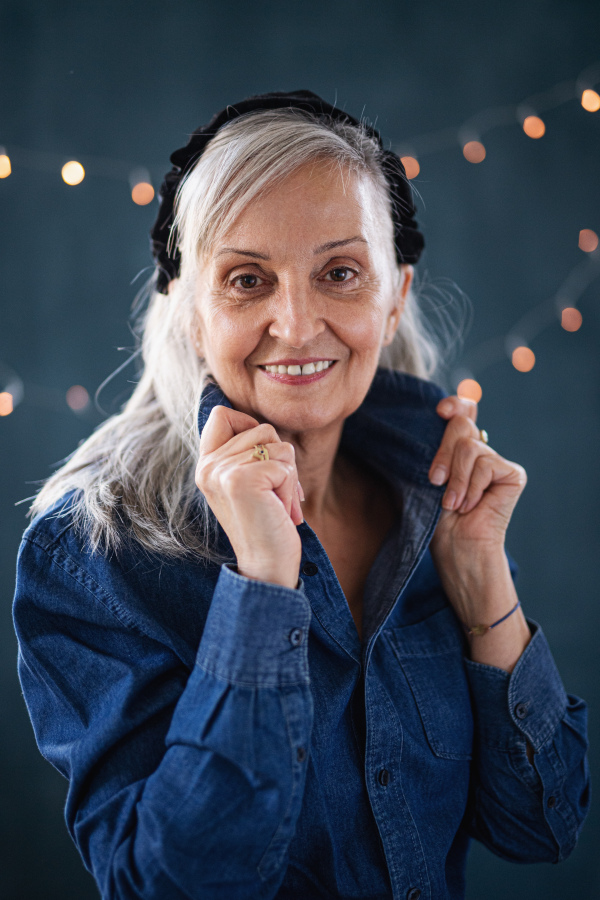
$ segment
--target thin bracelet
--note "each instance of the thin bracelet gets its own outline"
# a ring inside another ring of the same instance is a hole
[[[482,635],[499,624],[511,615],[520,605],[520,600],[513,609],[499,620],[491,625],[476,625],[469,629],[468,626],[461,622],[461,623],[467,634],[472,635]]]

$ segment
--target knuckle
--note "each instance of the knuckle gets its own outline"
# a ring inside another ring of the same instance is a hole
[[[255,435],[257,442],[266,443],[281,443],[274,426],[268,423],[263,423],[256,427]]]

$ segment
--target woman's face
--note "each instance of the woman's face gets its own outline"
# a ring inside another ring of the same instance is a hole
[[[303,166],[269,193],[251,203],[201,263],[197,282],[198,348],[214,377],[234,407],[291,434],[339,424],[361,404],[375,374],[381,347],[392,340],[412,276],[412,266],[403,266],[403,286],[394,293],[389,265],[377,233],[371,184],[364,178],[325,164]]]

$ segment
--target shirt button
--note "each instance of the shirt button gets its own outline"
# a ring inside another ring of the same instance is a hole
[[[289,635],[289,640],[292,645],[296,647],[302,643],[303,639],[303,633],[302,629],[298,628],[293,628]]]
[[[555,806],[556,802],[556,797],[551,795],[548,799],[547,804],[549,808],[553,808]]]
[[[515,706],[514,711],[516,716],[521,719],[525,718],[528,714],[528,709],[526,703],[520,702]]]
[[[302,573],[307,576],[315,576],[318,572],[318,566],[312,562],[305,562],[302,568]]]
[[[390,773],[386,768],[382,768],[379,773],[378,776],[379,783],[384,787],[388,785],[390,778]]]
[[[418,900],[421,895],[420,889],[416,888],[411,888],[406,894],[407,900]]]
[[[306,750],[302,747],[298,747],[297,750],[297,760],[300,764],[301,763],[305,760],[306,756]]]

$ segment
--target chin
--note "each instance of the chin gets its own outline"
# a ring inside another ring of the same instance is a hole
[[[270,423],[279,431],[293,433],[300,433],[325,428],[346,418],[340,410],[315,410],[314,408],[293,410],[289,409],[271,409],[266,407],[260,410],[260,417]]]

